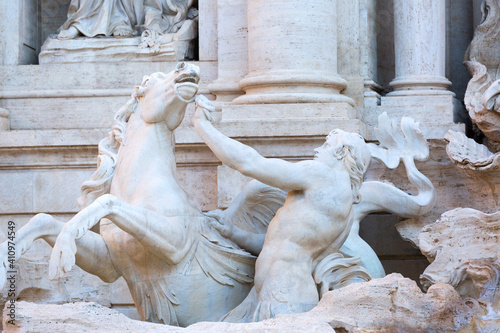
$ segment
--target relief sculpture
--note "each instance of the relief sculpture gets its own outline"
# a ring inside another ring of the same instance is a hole
[[[197,10],[193,5],[193,0],[72,0],[69,7],[67,20],[61,27],[57,35],[53,35],[46,40],[39,56],[40,63],[108,62],[129,61],[161,61],[190,59],[194,57],[194,41],[197,36]]]

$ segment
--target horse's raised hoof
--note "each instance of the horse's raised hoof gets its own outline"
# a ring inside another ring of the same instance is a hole
[[[63,231],[57,239],[52,251],[49,264],[49,280],[56,280],[62,278],[64,274],[68,272],[72,269],[75,264],[76,246],[75,239]]]

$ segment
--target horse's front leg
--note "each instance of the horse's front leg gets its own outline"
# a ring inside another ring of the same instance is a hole
[[[74,218],[67,222],[57,239],[52,252],[49,268],[49,278],[58,279],[71,270],[75,263],[75,257],[76,251],[75,240],[80,238],[92,227],[105,217],[112,221],[118,227],[133,236],[148,250],[166,262],[173,265],[181,261],[189,250],[193,242],[193,238],[189,230],[190,219],[203,218],[200,213],[200,217],[169,217],[161,215],[153,211],[124,202],[109,194],[100,197],[87,207],[78,213]]]
[[[48,214],[37,214],[25,225],[16,233],[14,241],[6,241],[0,245],[0,288],[4,285],[6,269],[13,261],[17,261],[23,254],[27,252],[34,242],[38,239],[44,239],[50,246],[54,246],[56,238],[63,228],[65,223],[57,220]],[[106,282],[112,282],[119,278],[120,274],[116,272],[110,258],[108,249],[104,241],[100,235],[93,232],[90,232],[75,243],[79,250],[76,259],[76,264],[85,271],[99,277]],[[14,257],[8,257],[8,251],[9,245],[15,248]]]

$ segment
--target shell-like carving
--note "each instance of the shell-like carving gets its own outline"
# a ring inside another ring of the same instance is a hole
[[[447,153],[451,160],[461,168],[474,171],[493,171],[500,168],[500,153],[495,154],[488,150],[486,146],[478,143],[472,139],[466,137],[463,133],[452,131],[450,130],[445,136],[445,138],[449,143],[446,148]]]

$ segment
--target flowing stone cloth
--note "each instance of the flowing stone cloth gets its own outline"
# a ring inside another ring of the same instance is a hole
[[[68,19],[60,29],[68,29],[71,25],[80,31],[80,33],[88,37],[93,37],[100,35],[111,36],[117,27],[124,26],[135,28],[144,21],[144,11],[143,0],[72,0],[68,12]]]

